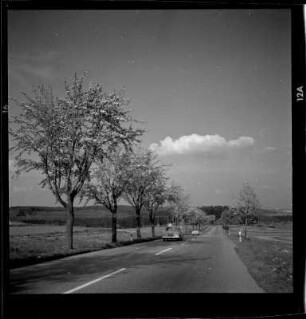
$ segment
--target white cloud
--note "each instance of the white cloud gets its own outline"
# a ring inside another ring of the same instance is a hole
[[[270,146],[266,147],[265,146],[265,150],[269,151],[273,151],[277,149],[274,147],[268,147]]]
[[[250,137],[239,137],[239,138],[235,140],[231,140],[228,142],[228,146],[230,147],[237,148],[241,148],[250,146],[254,144],[254,139]]]
[[[254,139],[251,137],[246,137],[242,136],[237,139],[228,141],[223,137],[217,134],[215,135],[207,135],[203,136],[196,134],[192,134],[187,136],[182,136],[177,139],[173,139],[169,136],[164,139],[159,143],[154,143],[150,145],[149,149],[156,152],[161,155],[168,155],[179,154],[183,155],[188,154],[202,154],[214,156],[222,155],[225,152],[229,150],[235,150],[248,147],[254,145]]]

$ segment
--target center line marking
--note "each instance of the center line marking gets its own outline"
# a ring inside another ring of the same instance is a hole
[[[88,286],[102,280],[118,273],[126,269],[127,268],[123,268],[121,269],[116,271],[107,275],[106,275],[94,280],[80,286],[65,292],[63,293],[65,294],[69,294],[76,291]]]
[[[155,254],[156,255],[162,254],[162,253],[170,250],[173,248],[170,248],[166,249]]]

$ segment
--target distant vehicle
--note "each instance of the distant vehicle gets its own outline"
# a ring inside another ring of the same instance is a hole
[[[164,235],[162,236],[163,240],[163,241],[170,240],[183,240],[183,233],[181,228],[176,226],[168,225],[166,228]]]
[[[193,230],[192,233],[192,235],[196,236],[194,235],[198,235],[201,233],[197,230]]]

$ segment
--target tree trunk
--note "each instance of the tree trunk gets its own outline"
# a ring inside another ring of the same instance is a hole
[[[244,234],[245,238],[247,238],[247,224],[248,226],[247,216],[245,217],[245,221]]]
[[[137,239],[140,239],[141,237],[140,228],[141,226],[140,213],[141,210],[138,208],[136,208],[136,218],[137,234]]]
[[[69,198],[68,203],[66,209],[67,216],[66,225],[66,232],[68,249],[73,249],[73,233],[74,217],[74,213],[73,200]]]
[[[116,206],[112,212],[112,243],[117,243],[117,208]]]
[[[152,212],[151,210],[149,214],[151,225],[152,233],[152,237],[155,237],[155,218],[153,210]]]
[[[154,222],[151,227],[152,231],[152,237],[155,237],[155,227]]]

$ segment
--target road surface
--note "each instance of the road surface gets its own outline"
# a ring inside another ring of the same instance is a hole
[[[14,294],[51,294],[128,293],[258,293],[264,292],[256,283],[250,275],[244,265],[236,254],[233,243],[227,238],[220,226],[209,226],[200,236],[193,238],[189,236],[184,241],[174,242],[159,240],[79,255],[45,263],[11,270],[10,279],[10,292]]]

